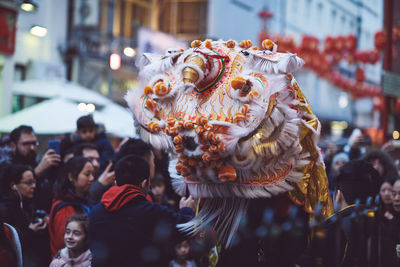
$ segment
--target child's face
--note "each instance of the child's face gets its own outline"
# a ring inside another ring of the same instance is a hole
[[[96,129],[94,128],[86,128],[78,130],[77,129],[77,133],[83,141],[88,142],[90,142],[94,140],[96,132]]]
[[[182,259],[186,259],[189,253],[190,247],[188,242],[187,241],[183,241],[175,247],[176,255],[178,258]]]
[[[77,251],[81,250],[85,247],[86,243],[86,236],[81,225],[77,222],[73,221],[67,224],[66,228],[64,238],[65,243],[67,248],[71,250]]]
[[[155,196],[162,196],[164,194],[165,190],[165,185],[162,183],[158,183],[152,186],[152,191]]]

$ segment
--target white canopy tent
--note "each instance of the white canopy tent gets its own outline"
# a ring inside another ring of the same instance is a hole
[[[16,95],[33,96],[31,97],[49,98],[47,99],[58,97],[64,98],[72,100],[79,102],[90,103],[97,105],[105,105],[111,102],[108,98],[94,91],[74,83],[68,81],[60,80],[28,80],[24,81],[13,83],[13,94]]]
[[[96,123],[104,124],[106,129],[106,133],[121,137],[135,137],[136,133],[131,112],[127,109],[111,101],[107,98],[91,90],[69,82],[59,81],[30,80],[16,83],[13,92],[16,95],[21,95],[44,98],[50,98],[39,103],[12,114],[0,118],[0,132],[9,133],[15,128],[22,124],[31,125],[37,134],[55,135],[76,131],[76,121],[79,117],[89,114],[87,111],[81,111],[78,107],[78,103],[90,103],[96,106],[93,116]]]

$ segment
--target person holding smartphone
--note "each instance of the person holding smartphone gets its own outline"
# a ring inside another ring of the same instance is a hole
[[[48,217],[45,212],[39,212],[41,216],[34,216],[38,215],[35,211],[33,199],[36,188],[36,180],[34,177],[33,170],[29,165],[13,164],[4,167],[0,174],[0,220],[9,224],[15,227],[21,235],[20,237],[23,251],[23,261],[34,265],[31,266],[49,266],[50,258],[47,235],[47,229]]]
[[[10,134],[10,146],[13,152],[13,155],[10,164],[21,164],[30,166],[32,168],[35,179],[37,180],[34,201],[36,204],[37,208],[42,209],[48,212],[50,211],[52,196],[52,191],[53,183],[57,175],[56,174],[61,161],[60,157],[53,148],[47,150],[39,161],[37,161],[37,154],[39,147],[39,143],[32,127],[27,125],[21,125],[13,130]],[[2,169],[1,165],[0,169]]]

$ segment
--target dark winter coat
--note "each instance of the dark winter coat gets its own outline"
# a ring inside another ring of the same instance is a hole
[[[16,228],[20,235],[23,254],[24,259],[23,260],[26,264],[23,266],[42,266],[49,264],[50,260],[47,229],[41,230],[37,232],[32,231],[29,227],[29,224],[34,220],[34,208],[31,200],[25,200],[20,202],[19,198],[12,193],[2,197],[0,203],[0,220],[9,224]]]
[[[104,194],[101,203],[97,204],[91,211],[89,217],[89,246],[93,256],[92,266],[96,267],[103,266],[167,266],[168,262],[165,251],[168,246],[175,229],[176,224],[189,221],[193,216],[193,210],[189,208],[183,208],[177,212],[157,204],[153,204],[146,200],[145,196],[138,188],[131,185],[125,185],[120,187],[114,186]]]

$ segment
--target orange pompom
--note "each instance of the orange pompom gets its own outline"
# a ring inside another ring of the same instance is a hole
[[[218,152],[218,149],[216,145],[211,145],[209,148],[209,152],[216,153],[214,152]]]
[[[144,88],[144,94],[146,95],[150,95],[154,93],[154,92],[152,88],[153,87],[147,86]]]
[[[202,160],[205,162],[209,162],[211,159],[211,155],[208,153],[204,153],[202,156]]]
[[[165,96],[170,92],[170,88],[168,88],[168,86],[163,82],[158,82],[154,85],[155,89],[155,92],[157,96],[161,97]]]
[[[243,114],[241,113],[237,113],[234,115],[233,122],[236,123],[241,122],[245,120],[246,118],[247,117]]]
[[[179,132],[180,131],[183,129],[184,125],[183,121],[178,121],[176,125],[176,126]]]
[[[172,127],[168,126],[164,131],[167,135],[172,136],[176,136],[178,134],[178,130],[177,127]]]
[[[167,122],[168,126],[172,126],[171,127],[175,125],[176,121],[176,119],[172,117],[170,118],[168,118]]]
[[[205,47],[211,50],[212,48],[212,42],[210,40],[206,40],[208,41],[205,41]]]
[[[181,160],[179,160],[176,165],[175,167],[178,172],[181,172],[181,170],[184,164]]]
[[[202,42],[199,40],[195,40],[191,42],[191,46],[192,48],[199,47],[200,47]]]
[[[258,46],[252,46],[251,49],[254,50],[258,50],[259,49]]]
[[[213,126],[209,124],[205,124],[204,127],[204,129],[209,131],[210,130],[214,127]]]
[[[183,154],[179,155],[178,159],[179,157],[179,161],[181,161],[185,163],[188,161],[188,157],[185,155],[181,155]]]
[[[235,89],[235,90],[239,90],[243,88],[244,87],[246,83],[246,79],[245,79],[241,77],[235,77],[231,82],[231,87]]]
[[[161,129],[158,123],[157,123],[153,121],[151,121],[147,126],[148,130],[153,133],[157,133],[161,131]]]
[[[178,153],[182,153],[184,150],[184,146],[182,144],[179,144],[175,145],[175,151]]]
[[[181,144],[183,142],[183,138],[180,136],[178,135],[174,137],[173,140],[174,144]]]
[[[214,136],[214,133],[211,131],[206,131],[203,133],[203,137],[208,140],[212,140]]]
[[[191,121],[187,121],[183,123],[185,124],[183,125],[185,129],[192,129],[194,125],[193,124]]]
[[[191,166],[196,166],[197,164],[197,160],[194,158],[190,158],[188,161],[188,165]]]
[[[200,116],[197,120],[197,124],[199,125],[203,125],[207,124],[208,120],[206,117],[202,116]]]
[[[248,40],[244,40],[240,42],[240,47],[245,48],[243,49],[247,49],[251,47],[252,45],[252,41]]]
[[[207,145],[208,144],[208,140],[202,136],[199,136],[199,144],[203,145]],[[204,133],[203,134],[204,136]]]
[[[220,142],[217,147],[218,147],[218,151],[221,153],[227,152],[226,151],[226,147],[225,143],[221,142]]]
[[[265,50],[269,50],[272,51],[274,47],[275,43],[272,41],[268,39],[266,39],[262,41],[262,46]]]
[[[245,104],[241,107],[240,111],[241,113],[246,114],[249,112],[249,105],[247,104]]]
[[[215,144],[219,143],[220,139],[220,136],[216,134],[215,133],[212,139],[212,142]]]
[[[249,98],[250,100],[254,100],[258,98],[259,98],[259,93],[256,91],[251,91],[249,94]]]
[[[152,111],[154,112],[157,108],[157,103],[153,100],[149,98],[147,98],[145,102],[145,104],[146,108],[147,108]]]
[[[184,164],[183,164],[181,168],[180,172],[182,176],[188,176],[191,172],[191,171],[190,167]]]
[[[231,40],[229,40],[226,42],[226,46],[229,48],[234,48],[236,44],[235,41]]]
[[[237,177],[237,174],[235,169],[231,166],[225,166],[219,170],[218,175],[218,179],[224,182],[235,181]]]
[[[195,129],[195,133],[199,135],[204,132],[204,128],[201,126],[196,126]]]

